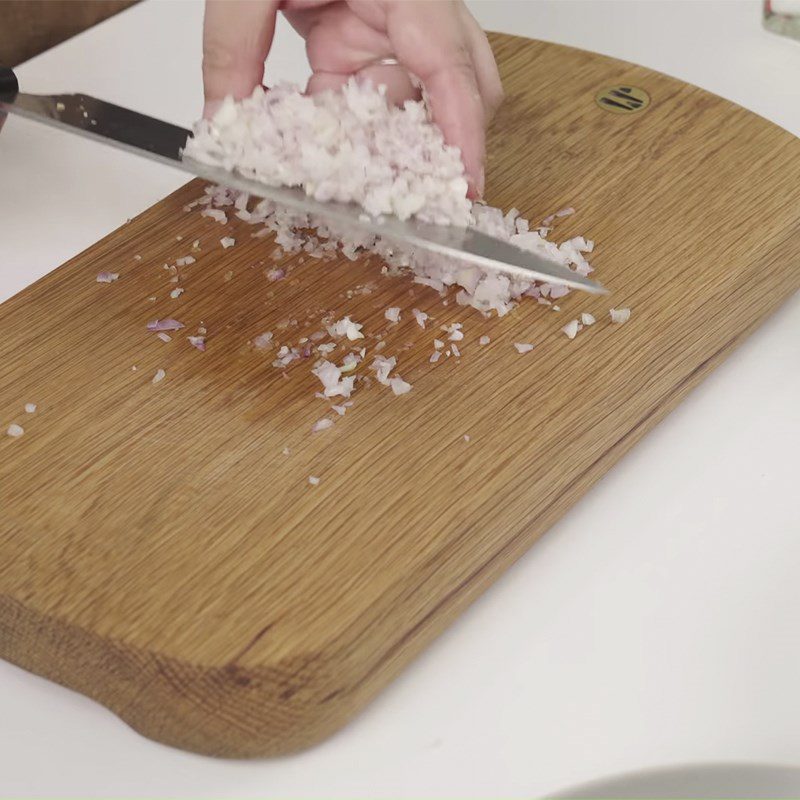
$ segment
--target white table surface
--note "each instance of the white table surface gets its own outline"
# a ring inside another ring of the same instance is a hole
[[[610,773],[677,762],[737,760],[800,763],[800,702],[796,686],[800,668],[800,509],[796,479],[800,434],[800,296],[795,296],[626,458],[352,724],[324,744],[294,757],[258,762],[225,762],[183,753],[142,739],[101,705],[0,662],[0,796],[245,798],[534,797]],[[583,47],[643,64],[716,91],[800,135],[800,45],[761,31],[757,2],[616,2],[492,2],[472,4],[483,26]],[[0,136],[0,300],[5,299],[179,186],[185,178],[177,172],[12,118]],[[33,60],[18,70],[24,91],[84,91],[187,126],[202,103],[199,77],[201,10],[199,3],[150,0]],[[302,80],[307,73],[300,41],[282,24],[268,65],[269,77]]]

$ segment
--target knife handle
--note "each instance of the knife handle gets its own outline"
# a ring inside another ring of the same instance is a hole
[[[0,98],[12,99],[19,93],[19,85],[16,76],[11,68],[0,65]]]

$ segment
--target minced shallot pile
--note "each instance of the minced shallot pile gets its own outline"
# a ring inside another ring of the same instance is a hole
[[[546,239],[552,217],[534,230],[515,208],[504,214],[501,209],[468,200],[466,179],[458,149],[445,144],[442,133],[432,121],[423,101],[409,101],[401,108],[388,105],[383,88],[351,79],[342,91],[306,96],[295,86],[284,84],[266,91],[259,86],[250,97],[237,103],[228,97],[212,119],[199,122],[184,151],[190,157],[269,184],[301,187],[316,200],[358,203],[370,215],[393,215],[441,224],[468,225],[560,263],[585,276],[593,270],[583,254],[593,251],[593,243],[579,236],[558,245]],[[250,209],[248,196],[218,187],[207,196],[203,213],[222,223],[227,222],[226,206],[232,206],[237,217],[275,232],[277,243],[286,250],[321,257],[338,250],[351,259],[373,252],[394,269],[411,268],[417,281],[442,292],[447,286],[458,286],[457,303],[504,315],[524,296],[555,299],[569,293],[565,287],[528,282],[471,266],[452,258],[398,246],[373,235],[355,232],[337,233],[324,220],[291,212],[263,199]],[[557,214],[573,213],[570,208]]]
[[[507,211],[467,199],[467,184],[459,151],[445,144],[441,131],[431,120],[425,101],[408,102],[401,108],[388,105],[384,88],[350,80],[341,91],[306,96],[297,87],[285,84],[266,91],[259,87],[244,101],[225,100],[212,119],[198,122],[185,150],[187,156],[269,185],[299,187],[316,200],[356,204],[371,216],[391,215],[437,224],[469,226],[543,256],[585,275],[593,271],[584,254],[593,251],[593,242],[579,236],[559,244],[546,239],[556,219],[575,213],[571,207],[557,211],[533,226],[514,209]],[[293,212],[268,200],[253,200],[245,193],[218,186],[206,189],[205,195],[187,206],[186,211],[199,206],[202,215],[227,225],[230,215],[258,227],[253,238],[274,234],[278,248],[272,257],[284,252],[328,260],[341,253],[352,260],[374,254],[385,262],[382,272],[397,275],[409,272],[414,281],[438,291],[446,305],[448,288],[455,287],[457,304],[476,308],[486,316],[506,314],[525,297],[560,311],[554,301],[570,292],[565,286],[517,279],[369,234],[334,226],[321,217]],[[278,345],[271,330],[252,339],[254,349],[275,351],[274,367],[282,369],[308,358],[320,386],[315,396],[328,402],[330,414],[319,419],[310,427],[314,434],[330,429],[354,402],[350,399],[358,384],[375,381],[401,396],[413,387],[397,373],[398,357],[381,352],[386,343],[380,335],[366,342],[362,324],[346,315],[343,319],[322,318],[322,329],[291,344]],[[428,361],[461,356],[462,323],[441,326]],[[585,312],[562,327],[562,333],[571,339],[596,319]],[[384,318],[392,325],[400,323],[402,308],[396,306],[385,309]],[[418,326],[425,331],[430,315],[416,308],[410,312]],[[175,319],[151,321],[150,330],[174,330]],[[268,282],[285,279],[286,268],[267,269]],[[627,321],[629,309],[611,309],[612,323]],[[514,347],[521,356],[534,350],[535,343],[515,341]],[[235,239],[227,235],[219,240],[223,248],[234,247]],[[348,297],[372,290],[359,285],[346,293]],[[279,331],[297,323],[294,319],[278,324]],[[482,335],[478,344],[488,346],[491,337]],[[311,475],[309,483],[316,486],[320,479]]]

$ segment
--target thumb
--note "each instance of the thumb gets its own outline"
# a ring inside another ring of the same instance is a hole
[[[203,34],[203,74],[205,103],[204,116],[208,117],[214,113],[225,96],[232,95],[236,100],[247,96],[263,81],[264,63],[272,43],[279,0],[206,0]]]

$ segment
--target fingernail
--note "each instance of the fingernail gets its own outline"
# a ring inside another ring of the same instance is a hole
[[[203,113],[203,119],[210,119],[217,112],[221,105],[221,101],[217,100],[210,100],[205,102]]]

